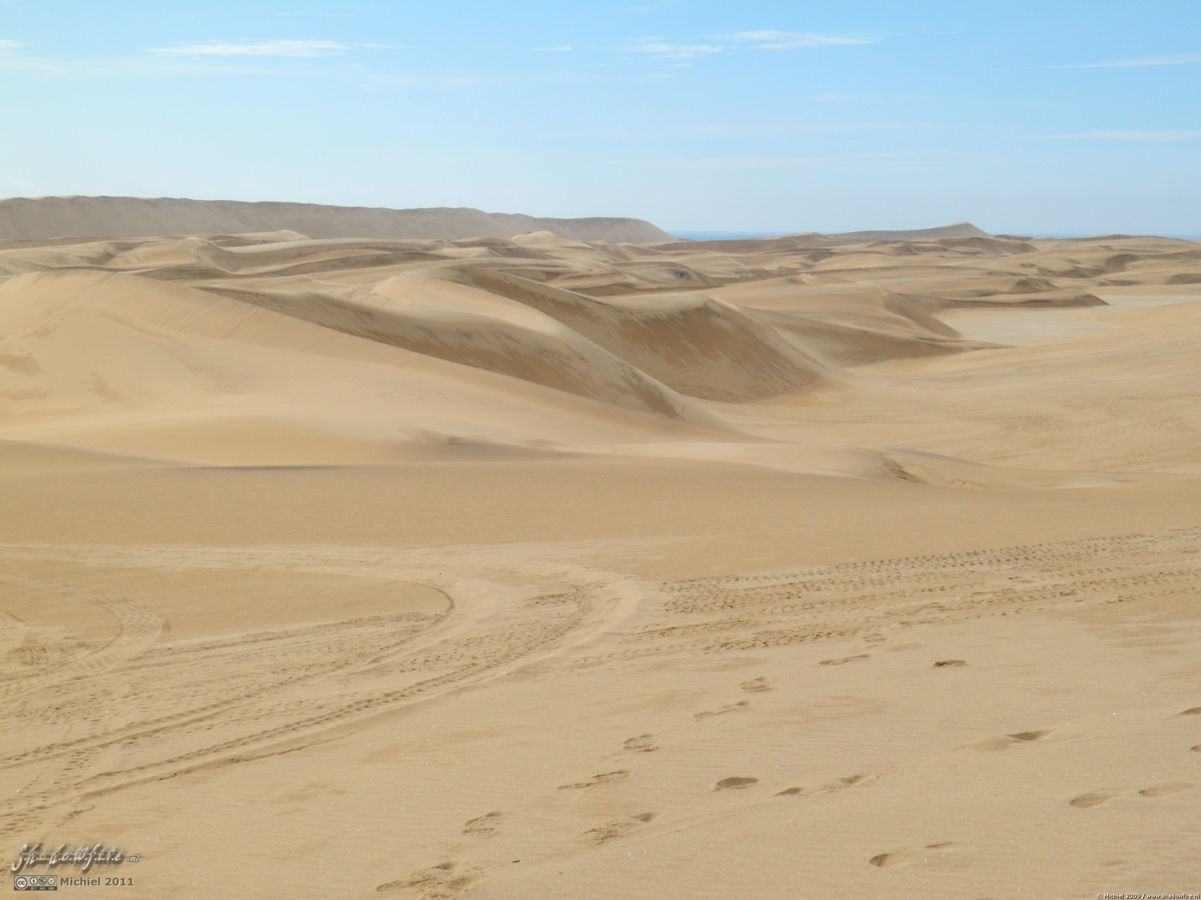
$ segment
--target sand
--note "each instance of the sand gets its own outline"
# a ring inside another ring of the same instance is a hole
[[[914,235],[804,236],[731,242],[602,243],[542,231],[506,239],[330,239],[291,232],[0,243],[0,777],[4,850],[102,843],[140,857],[86,875],[132,879],[120,897],[1093,897],[1102,892],[1201,892],[1194,859],[1201,789],[1201,390],[1196,349],[1201,336],[1201,243],[1125,236],[1080,240],[998,239],[956,227]]]

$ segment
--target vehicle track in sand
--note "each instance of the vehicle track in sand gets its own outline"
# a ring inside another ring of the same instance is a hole
[[[854,636],[872,646],[909,627],[1128,600],[1166,600],[1196,594],[1201,583],[1201,527],[1164,532],[816,566],[785,572],[738,574],[649,585],[621,575],[576,565],[577,552],[474,547],[403,550],[373,547],[112,547],[92,545],[0,545],[0,572],[36,562],[63,575],[52,580],[0,573],[9,587],[91,603],[116,621],[117,635],[98,647],[64,637],[65,647],[54,647],[54,630],[43,629],[44,653],[17,655],[20,676],[0,683],[0,778],[12,787],[0,825],[3,834],[44,830],[67,821],[98,797],[130,786],[290,751],[354,731],[366,722],[546,661],[554,673],[616,665],[653,656],[721,654]],[[308,621],[172,642],[165,618],[118,595],[109,576],[103,593],[88,585],[87,568],[151,579],[156,571],[208,570],[372,578],[382,590],[377,613],[321,622]],[[388,585],[398,593],[417,587],[439,592],[447,604],[442,611],[388,611]],[[24,623],[0,609],[18,630]]]
[[[837,666],[868,661],[883,649],[900,650],[908,628],[994,617],[1056,612],[1133,601],[1136,625],[1159,606],[1172,620],[1165,633],[1179,629],[1176,618],[1197,619],[1190,600],[1201,593],[1201,527],[1170,531],[809,567],[790,571],[710,577],[659,584],[632,618],[594,644],[557,659],[549,674],[568,679],[572,670],[618,671],[627,663],[642,672],[648,659],[694,660],[723,653],[738,659],[767,659],[756,650],[852,637],[864,641],[864,652],[822,660],[820,652],[803,654],[809,665]],[[886,768],[788,781],[763,768],[732,768],[703,795],[681,796],[675,805],[628,791],[621,799],[629,813],[589,822],[573,810],[563,810],[562,836],[535,851],[520,850],[522,870],[540,866],[560,868],[570,859],[614,847],[627,856],[645,852],[645,844],[668,835],[756,813],[773,805],[800,802],[888,779],[897,773]],[[424,865],[376,886],[378,893],[417,898],[452,897],[493,878],[499,887],[516,871],[503,858],[447,837]],[[515,806],[505,813],[514,820],[544,812],[551,796],[567,789],[601,790],[605,784],[634,782],[662,768],[644,765],[639,753],[665,754],[654,734],[639,734],[622,743],[621,767],[566,786],[548,781],[525,809]],[[705,740],[703,732],[717,716],[763,728],[757,696],[774,688],[771,678],[761,676],[741,681],[742,700],[693,713],[698,729],[692,734],[665,715],[665,727],[675,727],[675,748]],[[1072,807],[1089,808],[1116,799],[1158,798],[1195,788],[1192,782],[1174,781],[1121,790],[1103,788],[1071,799]],[[890,849],[864,861],[881,868],[907,865],[961,849],[957,842],[938,841],[917,849]],[[973,753],[1036,745],[1057,736],[1056,728],[1033,728],[979,740],[965,748]],[[874,711],[869,698],[838,696],[810,700],[825,703],[823,717],[856,716]],[[968,665],[963,659],[949,658],[923,662],[936,668]],[[1201,705],[1177,713],[1186,716],[1201,714]],[[689,772],[689,782],[699,781],[699,770]]]
[[[571,566],[532,562],[523,567],[466,552],[447,565],[447,553],[392,551],[376,548],[270,548],[253,552],[220,548],[188,548],[8,545],[0,548],[0,564],[21,560],[127,569],[143,578],[157,571],[193,568],[251,569],[370,577],[438,591],[447,601],[443,613],[398,612],[256,630],[177,642],[163,640],[164,619],[119,597],[25,577],[5,576],[14,587],[69,596],[96,604],[119,620],[118,636],[98,649],[65,637],[66,648],[29,658],[22,674],[0,688],[3,731],[0,774],[19,786],[6,804],[0,832],[9,834],[66,822],[92,798],[142,782],[171,778],[186,772],[289,751],[358,726],[361,720],[478,683],[559,653],[603,633],[638,606],[639,585],[626,577]],[[450,587],[443,570],[454,571],[454,587]]]
[[[636,627],[604,652],[571,660],[573,668],[587,668],[670,654],[710,654],[798,644],[824,639],[858,637],[870,642],[881,641],[888,632],[912,626],[961,621],[993,615],[1018,615],[1076,604],[1116,603],[1134,599],[1157,601],[1196,594],[1201,584],[1201,527],[1150,534],[1138,534],[890,559],[858,561],[789,571],[690,579],[658,585],[658,594],[667,598],[659,609],[644,609]]]

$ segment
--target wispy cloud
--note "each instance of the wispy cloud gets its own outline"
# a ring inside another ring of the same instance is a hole
[[[716,39],[750,46],[754,49],[764,49],[781,50],[853,45],[865,45],[877,42],[879,38],[862,35],[833,35],[773,30],[758,30],[715,35]]]
[[[276,57],[309,58],[341,53],[351,48],[347,45],[323,40],[271,40],[258,42],[215,42],[151,49],[146,52],[158,55],[181,57]]]
[[[756,50],[782,50],[871,44],[878,41],[878,37],[862,35],[833,35],[775,30],[754,30],[706,36],[707,43],[678,43],[658,37],[643,38],[630,41],[616,49],[621,52],[643,54],[664,60],[688,60],[717,55],[729,50],[747,49]]]
[[[628,167],[696,170],[779,169],[832,168],[842,167],[863,168],[922,162],[924,158],[917,154],[843,154],[817,157],[719,157],[684,159],[635,160],[617,162],[616,165]]]
[[[14,49],[23,45],[15,41],[6,39],[0,39],[0,50],[5,49]]]
[[[954,128],[953,124],[921,122],[890,122],[841,125],[793,124],[781,122],[757,121],[751,118],[741,120],[667,124],[650,127],[617,128],[553,133],[548,136],[558,139],[575,140],[683,141],[690,142],[728,140],[743,142],[749,139],[773,139],[877,131],[917,129]],[[660,74],[648,77],[672,77]]]
[[[285,60],[272,61],[248,58],[223,59],[219,58],[208,59],[177,56],[153,56],[146,53],[136,57],[118,57],[91,59],[62,59],[28,56],[15,52],[0,54],[0,71],[51,79],[79,79],[136,78],[197,75],[201,76],[258,77],[280,76],[295,77],[305,74],[296,65]]]
[[[724,49],[722,46],[707,44],[679,44],[664,41],[658,38],[644,38],[626,44],[618,49],[622,52],[644,54],[663,59],[687,60],[722,53]]]
[[[560,46],[541,48],[534,48],[529,52],[542,53],[564,53],[573,51],[573,47],[569,45]]]
[[[1174,130],[1170,131],[1101,131],[1071,134],[1049,135],[1036,138],[1043,140],[1092,140],[1115,141],[1150,142],[1169,142],[1201,139],[1201,130]]]
[[[1201,53],[1184,53],[1125,60],[1049,66],[1048,68],[1063,69],[1120,68],[1134,68],[1201,64]]]

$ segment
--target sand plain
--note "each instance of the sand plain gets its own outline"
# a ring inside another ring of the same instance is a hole
[[[12,242],[0,245],[0,766],[3,846],[105,843],[142,858],[89,873],[134,879],[120,897],[1093,897],[1102,892],[1201,892],[1195,854],[1201,775],[1201,243],[1157,238],[1023,239],[960,230],[643,245],[579,241],[550,233],[462,240],[310,239],[294,232]]]

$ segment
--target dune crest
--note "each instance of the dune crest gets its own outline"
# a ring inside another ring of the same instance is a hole
[[[1023,472],[1065,469],[1064,461],[980,447],[970,420],[954,440],[895,434],[874,404],[900,409],[897,391],[867,373],[875,365],[937,358],[971,360],[999,345],[962,322],[996,311],[1109,309],[1113,290],[1189,293],[1195,255],[1188,242],[1127,238],[1075,242],[987,238],[962,225],[908,234],[860,233],[824,243],[813,235],[740,242],[625,244],[581,241],[541,230],[514,240],[491,236],[458,239],[310,238],[290,230],[195,236],[29,241],[0,245],[0,397],[5,429],[14,439],[63,443],[87,450],[209,459],[255,459],[255,428],[262,427],[262,463],[305,460],[304,442],[290,444],[281,434],[310,435],[311,459],[388,458],[445,441],[480,440],[521,447],[624,448],[674,435],[682,458],[724,458],[793,470],[806,459],[816,470],[949,484],[974,480],[940,472],[939,456],[990,467],[1009,461]],[[765,441],[796,441],[795,425],[765,430],[752,403],[782,403],[822,420],[832,396],[856,399],[869,445],[859,446],[830,431],[788,454],[747,448]],[[205,435],[195,456],[162,435],[172,430]],[[1078,466],[1093,473],[1114,456],[1081,449]],[[916,468],[901,461],[896,448],[930,454]],[[1030,485],[1081,483],[1079,479],[1025,476]],[[1010,483],[1002,476],[979,475],[986,484]]]

